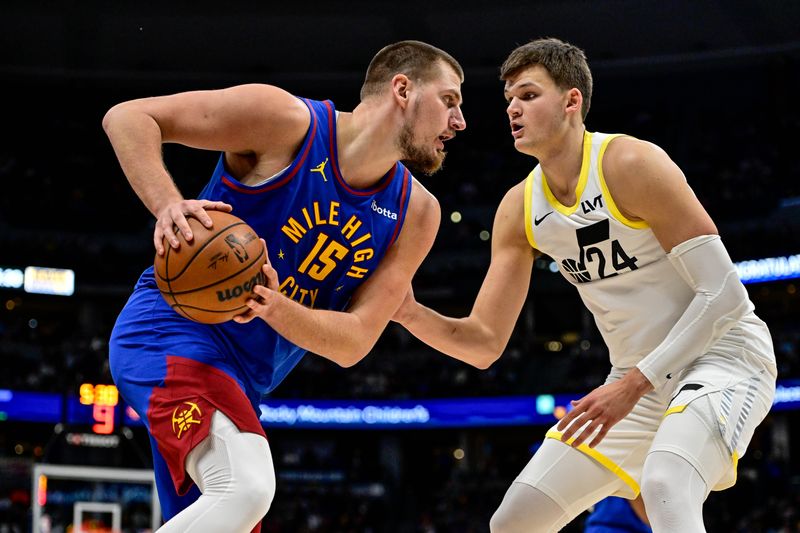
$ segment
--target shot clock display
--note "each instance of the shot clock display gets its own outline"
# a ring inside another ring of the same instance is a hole
[[[117,387],[113,385],[83,383],[80,387],[79,392],[79,400],[82,405],[92,405],[92,413],[95,424],[91,427],[95,433],[102,434],[109,434],[113,433],[115,426],[115,415],[116,407],[119,402],[119,393]]]

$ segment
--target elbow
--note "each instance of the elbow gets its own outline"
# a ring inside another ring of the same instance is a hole
[[[343,368],[349,368],[353,366],[361,360],[364,356],[354,356],[350,354],[346,354],[345,356],[339,357],[335,360],[338,365]]]
[[[107,111],[102,120],[102,125],[103,129],[106,133],[108,135],[112,127],[112,123],[113,123],[117,115],[119,115],[120,109],[121,104],[118,104],[113,107]]]
[[[493,343],[493,344],[485,347],[474,354],[474,358],[469,363],[476,368],[483,370],[487,369],[502,356],[505,348],[505,343],[501,344],[499,343]]]
[[[497,354],[491,353],[493,354],[479,356],[479,357],[471,362],[471,365],[478,369],[484,370],[488,369],[494,362],[498,360],[501,354]]]
[[[723,281],[723,285],[714,293],[707,290],[697,292],[698,296],[704,301],[704,307],[707,312],[718,317],[716,322],[721,323],[733,323],[743,318],[753,309],[746,289],[733,270]]]
[[[480,370],[485,370],[489,368],[494,361],[494,359],[482,358],[471,362],[471,366],[472,366]]]
[[[495,332],[486,330],[485,333],[484,342],[482,342],[475,349],[469,362],[473,367],[485,370],[491,366],[498,360],[505,350],[508,343],[508,339],[500,339]]]
[[[358,345],[347,351],[340,354],[334,361],[342,368],[349,368],[355,365],[368,355],[372,348],[372,344],[368,345]]]
[[[122,102],[112,107],[107,111],[102,120],[102,127],[106,134],[110,137],[113,133],[115,129],[119,129],[119,125],[125,123],[126,119],[132,116],[132,112],[136,111],[137,108],[130,102]]]

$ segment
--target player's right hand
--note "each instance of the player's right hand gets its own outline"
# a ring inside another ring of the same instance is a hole
[[[180,245],[176,232],[180,232],[187,242],[193,239],[192,231],[187,221],[187,217],[195,218],[208,228],[212,228],[212,222],[205,210],[215,210],[227,212],[232,212],[232,206],[221,201],[201,200],[182,200],[168,204],[157,216],[153,240],[158,255],[163,255],[165,251],[163,243],[164,238],[172,248],[178,249]]]
[[[246,304],[250,309],[238,315],[234,316],[233,320],[243,324],[251,321],[258,316],[268,323],[269,313],[272,306],[273,298],[279,297],[280,284],[277,272],[272,265],[269,259],[269,255],[266,242],[262,237],[261,241],[265,251],[266,262],[262,267],[265,285],[256,285],[253,289],[254,296],[247,300]]]

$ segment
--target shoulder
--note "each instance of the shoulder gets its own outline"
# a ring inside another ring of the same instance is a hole
[[[407,213],[407,221],[414,220],[427,225],[433,223],[437,229],[441,216],[441,210],[440,205],[436,197],[421,184],[413,175],[411,178],[411,189]]]
[[[510,246],[527,250],[530,246],[526,232],[525,209],[525,186],[527,180],[523,180],[507,191],[500,203],[495,215],[493,231],[493,245]]]
[[[522,221],[524,221],[525,207],[525,203],[526,179],[520,182],[508,190],[501,201],[496,212],[495,225],[502,219],[507,219],[520,221],[520,227],[523,227]]]
[[[674,245],[699,235],[717,234],[717,228],[691,189],[682,171],[660,147],[652,143],[631,138],[622,137],[614,140],[608,147],[602,163],[604,178],[616,205],[625,217],[635,221],[644,221],[649,225],[665,251],[670,251]]]
[[[611,140],[605,152],[602,162],[605,174],[615,176],[619,174],[626,175],[631,174],[671,161],[666,151],[654,143],[627,136],[621,136]]]
[[[289,92],[279,87],[270,84],[252,83],[233,86],[220,90],[220,92],[229,96],[235,97],[241,101],[253,103],[260,103],[269,107],[277,107],[274,103],[279,103],[290,110],[303,109],[307,110],[307,106],[303,103],[301,99]]]
[[[411,181],[411,189],[408,206],[402,228],[393,248],[395,254],[400,261],[408,265],[413,264],[418,265],[431,248],[438,232],[441,216],[441,212],[438,200],[420,183],[412,176]]]
[[[229,136],[243,136],[249,140],[247,152],[272,156],[279,154],[283,157],[289,157],[303,141],[312,121],[310,109],[301,99],[278,87],[266,84],[246,84],[223,89],[218,94],[219,106],[210,108],[210,112],[218,111],[227,115],[230,121],[226,124]],[[235,153],[242,153],[237,150],[229,150]]]
[[[232,106],[241,106],[244,112],[251,113],[250,117],[272,122],[279,121],[307,126],[310,120],[310,114],[309,107],[298,97],[276,86],[265,84],[245,84],[221,90],[221,97],[230,102]]]
[[[670,196],[688,187],[684,174],[663,149],[656,144],[630,137],[619,137],[612,140],[608,146],[601,162],[604,179],[612,197],[623,215],[633,220],[648,220],[643,211],[649,211],[648,204],[661,202],[665,196]]]
[[[503,200],[501,202],[501,206],[507,203],[509,208],[513,207],[520,210],[524,209],[524,198],[527,179],[526,178],[509,189],[504,196]]]

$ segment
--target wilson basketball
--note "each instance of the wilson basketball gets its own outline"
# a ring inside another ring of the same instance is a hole
[[[210,230],[193,218],[186,217],[195,238],[188,244],[179,232],[180,248],[175,250],[165,242],[165,255],[155,257],[155,279],[163,297],[176,312],[193,321],[209,324],[222,323],[247,310],[245,303],[258,283],[264,285],[264,277],[261,269],[265,262],[265,251],[257,234],[242,220],[228,213],[208,210],[214,226]]]

